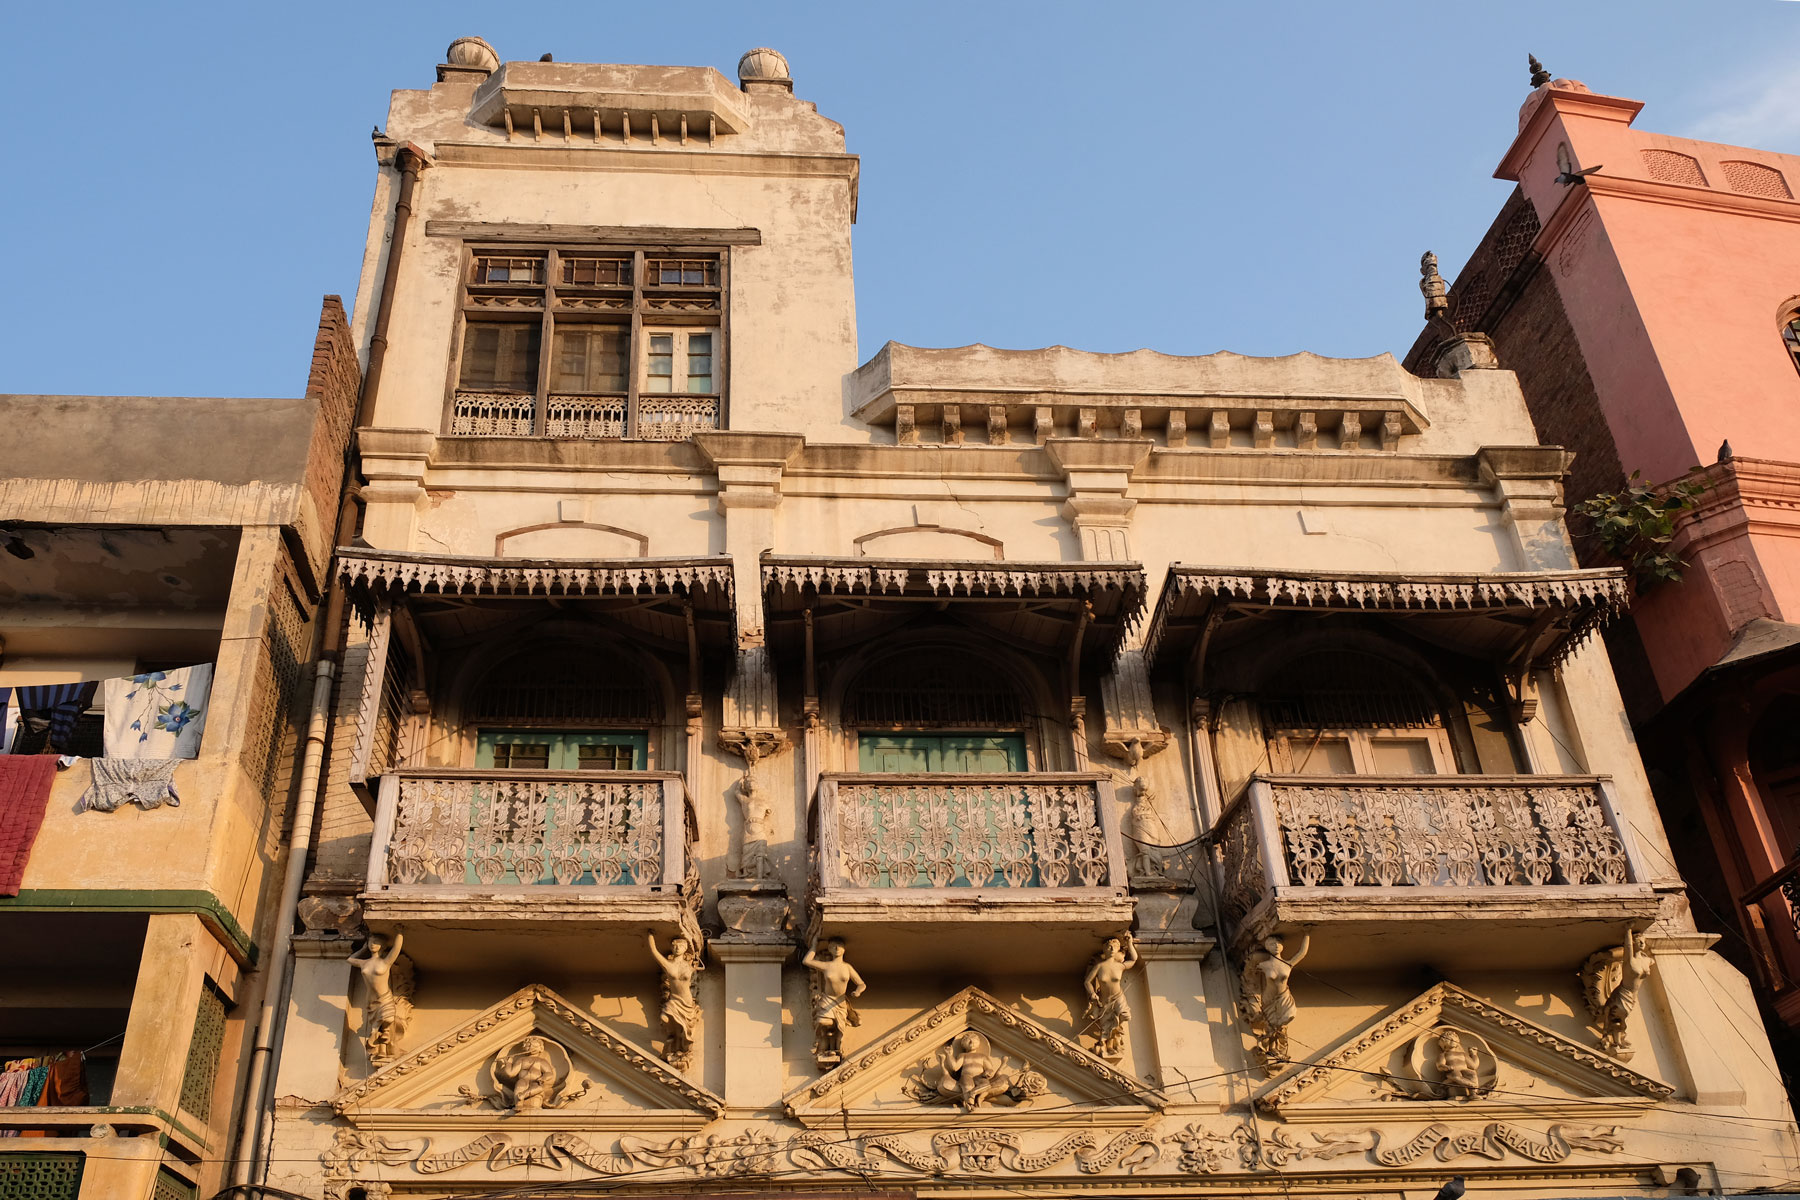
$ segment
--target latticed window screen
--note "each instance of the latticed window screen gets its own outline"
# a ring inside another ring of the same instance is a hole
[[[519,656],[496,668],[481,684],[471,703],[471,717],[482,722],[618,725],[649,725],[660,720],[656,695],[633,666],[622,658],[583,648],[564,646]]]
[[[160,1168],[152,1194],[152,1200],[198,1200],[198,1186],[184,1180],[166,1168]]]
[[[0,1156],[0,1200],[78,1200],[85,1156],[73,1153],[9,1153]]]
[[[268,626],[264,630],[263,652],[256,667],[257,684],[242,750],[243,765],[250,778],[256,781],[265,796],[272,796],[280,779],[282,767],[289,757],[282,753],[290,732],[287,719],[291,713],[307,649],[305,617],[289,583],[288,565],[284,559],[271,589]]]
[[[1325,651],[1300,657],[1283,668],[1266,688],[1262,703],[1265,720],[1273,728],[1427,727],[1441,724],[1441,715],[1432,699],[1410,675],[1375,655],[1353,651]]]
[[[863,727],[920,729],[943,728],[1017,728],[1025,723],[1025,708],[1018,693],[1003,684],[990,664],[977,658],[942,651],[898,656],[881,661],[863,673],[852,688],[846,704],[845,723]]]
[[[205,1119],[210,1118],[214,1087],[222,1051],[226,1017],[225,1000],[210,985],[202,988],[181,1087],[180,1108],[190,1114]]]

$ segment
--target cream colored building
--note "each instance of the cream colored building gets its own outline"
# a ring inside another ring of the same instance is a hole
[[[1560,521],[1564,452],[1537,445],[1516,382],[1478,337],[1448,348],[1436,379],[1409,375],[1388,355],[1358,360],[887,347],[857,364],[850,249],[859,173],[840,128],[796,96],[780,55],[752,50],[735,82],[710,69],[508,61],[463,38],[431,88],[393,96],[354,326],[369,369],[360,535],[336,557],[352,621],[259,1179],[307,1197],[703,1192],[1426,1194],[1457,1173],[1487,1194],[1574,1196],[1778,1188],[1800,1177],[1800,1144],[1747,987],[1694,928],[1596,630],[1626,599],[1617,573],[1577,570]]]

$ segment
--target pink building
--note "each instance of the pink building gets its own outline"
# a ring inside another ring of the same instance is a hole
[[[1519,185],[1455,282],[1446,319],[1458,332],[1488,334],[1502,365],[1517,371],[1542,441],[1576,451],[1566,495],[1570,504],[1620,488],[1633,470],[1657,484],[1677,481],[1700,464],[1707,490],[1679,525],[1673,546],[1689,564],[1682,582],[1646,587],[1634,605],[1634,620],[1607,639],[1674,841],[1692,847],[1682,873],[1695,882],[1695,904],[1756,972],[1783,1032],[1800,1034],[1800,938],[1795,937],[1800,840],[1800,199],[1800,157],[1680,138],[1633,128],[1643,103],[1597,93],[1577,81],[1551,78],[1533,60],[1533,89],[1519,113],[1519,132],[1495,173]],[[1420,374],[1433,375],[1449,334],[1440,320],[1424,330],[1407,361]],[[1580,517],[1570,521],[1584,566],[1605,556]]]

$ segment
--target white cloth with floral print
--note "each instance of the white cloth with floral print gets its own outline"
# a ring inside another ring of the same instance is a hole
[[[104,708],[104,747],[106,757],[170,759],[197,757],[206,719],[206,711],[214,668],[210,663],[168,671],[156,671],[103,682],[101,690]]]

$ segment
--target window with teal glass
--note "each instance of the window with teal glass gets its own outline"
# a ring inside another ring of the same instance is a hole
[[[648,770],[648,733],[632,730],[580,731],[483,729],[478,732],[476,763],[477,768],[557,770]]]
[[[868,773],[992,773],[1021,772],[1028,769],[1024,736],[1012,733],[981,734],[973,733],[942,734],[919,732],[864,732],[859,735],[859,770]]]

